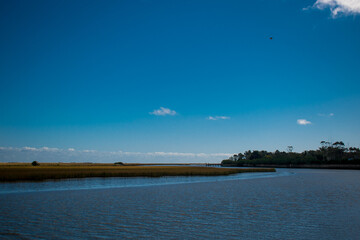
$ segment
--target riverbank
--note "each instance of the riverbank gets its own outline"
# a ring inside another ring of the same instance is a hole
[[[47,163],[37,166],[33,166],[29,163],[10,163],[6,164],[2,163],[0,166],[0,181],[3,182],[26,181],[36,181],[51,180],[71,178],[105,177],[151,177],[174,176],[218,176],[249,172],[275,172],[275,168],[249,168],[245,169],[231,168],[201,167],[187,166],[129,166],[125,165],[121,166],[112,164],[71,163],[63,163],[59,164],[55,163]]]

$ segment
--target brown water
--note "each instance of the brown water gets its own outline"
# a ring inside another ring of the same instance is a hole
[[[360,239],[360,171],[344,170],[279,169],[273,177],[264,176],[257,178],[245,178],[185,183],[179,178],[180,183],[106,188],[90,189],[33,191],[29,192],[19,191],[0,193],[0,239],[7,239]],[[86,180],[90,186],[92,180]]]

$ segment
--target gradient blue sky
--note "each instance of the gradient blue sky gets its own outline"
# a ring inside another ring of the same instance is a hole
[[[0,148],[5,149],[39,149],[45,146],[58,149],[93,150],[104,152],[119,151],[149,153],[157,152],[188,153],[237,153],[250,149],[285,150],[288,145],[294,146],[294,152],[318,148],[321,140],[335,141],[339,140],[356,147],[360,146],[360,12],[356,6],[341,5],[344,0],[336,0],[333,5],[326,5],[325,0],[305,0],[201,1],[0,1]],[[300,118],[312,124],[297,124]],[[161,107],[169,109],[169,114],[162,112]]]

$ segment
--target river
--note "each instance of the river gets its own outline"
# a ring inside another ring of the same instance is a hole
[[[360,233],[360,171],[354,170],[278,169],[276,173],[250,173],[216,177],[175,177],[153,178],[101,178],[22,183],[0,183],[0,239],[7,239],[359,239]]]

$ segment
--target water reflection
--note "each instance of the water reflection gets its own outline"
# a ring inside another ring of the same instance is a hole
[[[147,177],[119,178],[85,178],[77,179],[53,180],[38,182],[27,182],[5,183],[0,183],[0,194],[4,194],[25,192],[48,191],[74,190],[87,189],[123,188],[128,187],[136,187],[151,186],[176,184],[223,181],[262,178],[286,176],[292,173],[288,171],[277,171],[279,172],[256,173],[242,173],[225,176],[192,176],[188,177],[182,176],[176,177],[172,176],[168,177],[151,178]]]

